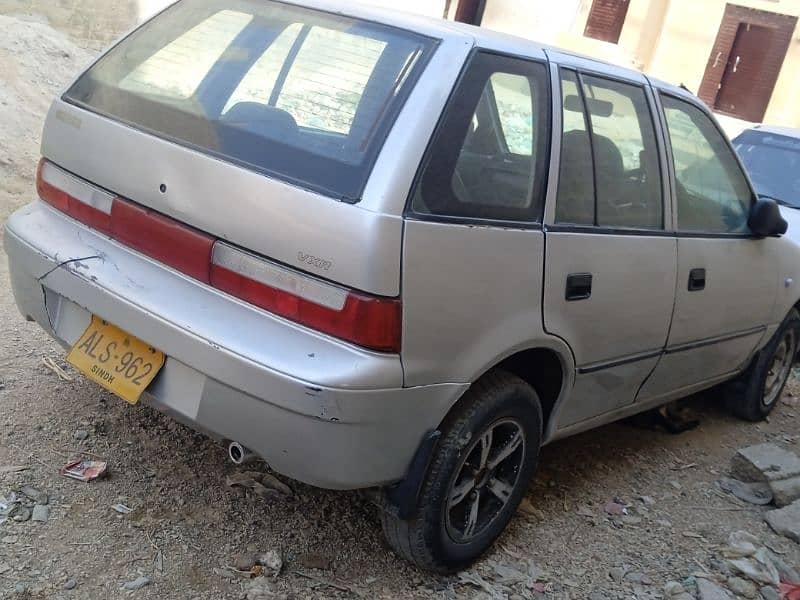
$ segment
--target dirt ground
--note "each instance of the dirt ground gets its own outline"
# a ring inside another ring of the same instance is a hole
[[[324,491],[290,481],[293,498],[273,501],[226,487],[226,477],[237,471],[217,444],[145,406],[129,406],[71,371],[63,361],[63,352],[39,327],[23,320],[12,301],[5,255],[0,254],[0,497],[28,484],[49,494],[49,520],[0,524],[0,598],[145,598],[158,599],[315,598],[664,598],[664,584],[677,580],[693,595],[697,575],[727,580],[719,552],[731,532],[744,529],[758,537],[789,564],[800,565],[799,545],[773,533],[762,520],[765,509],[748,505],[722,493],[715,482],[726,472],[735,449],[767,440],[798,452],[798,408],[792,396],[785,397],[769,421],[755,426],[727,417],[714,392],[689,403],[702,422],[698,428],[677,436],[624,423],[611,425],[546,447],[524,507],[495,548],[463,577],[442,578],[421,572],[395,557],[383,543],[377,509],[361,494]],[[92,27],[79,27],[56,11],[49,15],[56,29],[46,23],[46,3],[0,0],[0,23],[0,220],[31,198],[41,122],[51,97],[103,44],[111,26],[92,39]],[[236,554],[279,550],[285,563],[280,576],[247,580],[231,570]],[[78,454],[109,460],[109,477],[89,483],[68,480],[56,469]],[[610,518],[603,507],[615,497],[631,507],[628,517]],[[503,581],[504,566],[535,575],[527,581]],[[138,591],[123,591],[120,586],[143,575],[152,581]],[[49,358],[65,369],[72,380],[65,381],[42,361]],[[134,510],[123,516],[110,508],[120,502]],[[29,469],[9,474],[2,466],[23,465]],[[77,429],[89,434],[84,441],[74,438]],[[119,31],[131,25],[119,18]],[[88,2],[84,19],[94,14]]]

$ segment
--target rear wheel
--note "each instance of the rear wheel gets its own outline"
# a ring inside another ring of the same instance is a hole
[[[499,371],[487,375],[473,385],[442,426],[442,437],[429,466],[418,501],[416,517],[404,520],[390,507],[384,508],[382,522],[387,541],[399,555],[423,568],[440,572],[451,572],[467,566],[484,552],[502,532],[514,514],[525,492],[536,465],[541,440],[542,420],[540,402],[532,387],[514,375]]]
[[[745,372],[727,387],[727,405],[733,414],[743,419],[751,421],[760,421],[767,417],[779,400],[788,379],[797,354],[800,340],[800,313],[794,308],[786,318],[768,343],[759,353]]]

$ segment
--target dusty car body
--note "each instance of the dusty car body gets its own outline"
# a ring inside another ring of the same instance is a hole
[[[281,2],[182,0],[137,30],[101,57],[54,102],[45,122],[37,199],[11,216],[4,231],[13,291],[21,312],[70,349],[70,360],[94,380],[133,402],[141,400],[264,460],[277,472],[313,485],[338,489],[380,487],[384,493],[384,530],[396,551],[422,566],[443,571],[461,568],[489,546],[515,512],[544,443],[642,411],[723,382],[739,392],[731,407],[745,418],[760,419],[774,407],[797,351],[798,249],[779,235],[786,230],[773,202],[757,200],[736,156],[705,107],[686,91],[634,72],[476,28],[322,0]]]

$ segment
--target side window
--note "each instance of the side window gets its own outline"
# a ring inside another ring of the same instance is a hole
[[[504,149],[513,154],[531,156],[533,151],[533,119],[532,92],[529,80],[524,76],[498,72],[492,75],[486,93],[492,95],[496,104],[499,123],[504,145]]]
[[[752,200],[752,192],[742,171],[725,139],[708,116],[699,108],[670,96],[661,95],[672,147],[676,184],[678,229],[684,231],[698,231],[714,233],[739,233],[747,231],[747,221]]]
[[[595,196],[592,151],[589,135],[588,119],[584,110],[576,72],[562,69],[561,74],[563,131],[561,149],[559,184],[556,205],[556,222],[593,226],[595,222]]]
[[[522,221],[537,221],[541,218],[546,172],[547,148],[549,144],[549,96],[547,70],[543,64],[486,53],[477,53],[453,96],[426,156],[412,199],[412,211],[421,214],[454,217]]]
[[[577,76],[574,71],[562,70],[562,91],[564,115],[564,130],[562,141],[561,171],[556,216],[558,222],[613,227],[648,229],[663,229],[663,206],[662,183],[654,125],[644,89],[640,86],[588,75]]]

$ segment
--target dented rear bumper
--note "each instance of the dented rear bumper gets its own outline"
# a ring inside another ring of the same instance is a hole
[[[13,292],[21,312],[36,321],[67,348],[77,340],[95,313],[166,353],[165,367],[146,391],[144,401],[215,437],[240,442],[264,458],[279,473],[319,487],[347,489],[379,485],[401,479],[426,432],[435,428],[466,385],[448,384],[402,388],[402,367],[399,356],[369,352],[285,321],[184,276],[81,225],[38,201],[14,213],[6,225],[4,244],[8,256]]]

